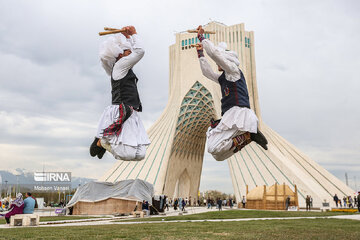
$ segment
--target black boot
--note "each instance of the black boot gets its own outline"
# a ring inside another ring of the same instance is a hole
[[[102,158],[106,151],[106,149],[105,148],[101,148],[100,152],[97,154],[97,156],[100,160]]]
[[[266,150],[268,149],[267,146],[268,142],[265,136],[258,130],[256,134],[254,133],[250,133],[251,140],[255,142],[260,145],[260,146]]]
[[[97,146],[97,141],[98,143],[99,138],[95,137],[94,141],[93,142],[90,147],[90,154],[93,158],[94,157],[99,154],[102,149],[101,147]]]

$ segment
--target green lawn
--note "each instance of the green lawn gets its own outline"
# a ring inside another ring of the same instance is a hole
[[[178,220],[189,220],[212,219],[227,219],[250,218],[280,217],[318,217],[325,216],[346,215],[354,213],[334,212],[298,212],[276,211],[247,210],[229,210],[227,211],[219,211],[179,216],[172,216],[168,217],[164,216],[148,218],[139,218],[127,220],[117,220],[120,221],[162,221],[163,218],[165,221]],[[86,216],[51,216],[49,217],[40,217],[40,222],[56,221],[69,220],[76,220],[94,218],[102,218],[103,216],[92,217]],[[0,219],[0,224],[5,224],[5,219]]]
[[[213,222],[191,223],[170,223],[115,225],[90,226],[72,227],[50,227],[28,228],[6,229],[0,229],[0,239],[94,239],[197,239],[264,239],[269,240],[274,239],[278,240],[301,239],[360,239],[360,225],[359,221],[352,220],[330,219],[301,219],[297,220],[268,220],[237,222]]]
[[[164,216],[148,218],[140,218],[128,220],[118,220],[121,221],[162,221],[163,218],[165,222],[166,221],[177,220],[189,220],[212,219],[228,219],[249,218],[263,218],[272,217],[270,218],[279,217],[321,217],[325,216],[346,215],[350,215],[355,213],[333,212],[314,212],[308,211],[310,212],[301,211],[297,212],[279,211],[272,211],[250,210],[229,210],[227,211],[220,211],[208,212],[196,214],[177,216],[170,216],[168,217]]]

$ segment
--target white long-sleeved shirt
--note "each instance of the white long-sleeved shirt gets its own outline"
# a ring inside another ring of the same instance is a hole
[[[128,72],[136,63],[140,61],[140,60],[144,55],[145,52],[142,46],[141,41],[141,40],[137,34],[134,34],[128,39],[127,40],[130,44],[132,48],[131,50],[132,52],[130,55],[123,57],[115,63],[113,69],[112,76],[114,80],[119,80],[125,77]]]
[[[228,60],[225,56],[226,52],[222,49],[218,47],[214,46],[214,45],[210,40],[206,39],[205,38],[202,42],[203,47],[211,59],[225,71],[225,76],[228,81],[230,81],[234,82],[240,79],[240,74],[239,67],[233,62]],[[199,57],[200,65],[203,75],[211,80],[217,82],[218,84],[218,79],[221,75],[221,73],[215,73],[212,69],[209,63],[205,57]]]

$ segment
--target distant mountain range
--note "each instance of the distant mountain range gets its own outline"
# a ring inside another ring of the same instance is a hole
[[[19,182],[19,185],[26,184],[40,184],[34,180],[34,172],[29,172],[25,171],[22,169],[15,169],[17,170],[11,172],[4,170],[0,170],[0,183],[2,188],[4,188],[6,184],[7,186],[11,185],[15,185]],[[71,176],[71,188],[75,188],[79,186],[79,184],[82,185],[91,181],[95,181],[97,179],[85,178]]]

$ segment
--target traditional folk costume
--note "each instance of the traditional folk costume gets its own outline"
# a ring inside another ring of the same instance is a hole
[[[204,57],[203,50],[198,50],[198,55],[202,72],[204,76],[215,82],[220,84],[222,95],[221,103],[222,119],[216,121],[212,120],[212,123],[207,132],[207,138],[208,152],[212,154],[217,161],[222,161],[228,158],[252,141],[255,141],[267,150],[267,139],[258,130],[258,120],[254,112],[250,107],[248,92],[244,75],[238,66],[240,63],[237,54],[233,51],[226,51],[226,43],[223,42],[216,46],[209,40],[204,38],[202,34],[199,34],[198,37],[208,55],[224,71],[221,73],[215,73],[212,69],[206,58]]]
[[[132,161],[138,161],[144,159],[146,151],[146,147],[150,142],[142,122],[138,113],[142,111],[142,107],[137,88],[138,79],[132,69],[135,64],[140,61],[144,54],[144,50],[137,34],[133,34],[129,39],[126,38],[120,33],[111,37],[104,42],[100,51],[100,57],[103,67],[108,75],[111,76],[112,96],[112,105],[106,107],[100,119],[95,139],[90,149],[90,153],[93,157],[97,155],[101,159],[106,150],[112,153],[115,158],[119,160]],[[131,50],[131,54],[122,57],[118,59],[119,54],[122,54],[127,49]],[[96,142],[101,139],[101,147],[96,146]]]

